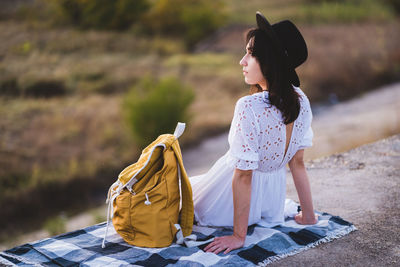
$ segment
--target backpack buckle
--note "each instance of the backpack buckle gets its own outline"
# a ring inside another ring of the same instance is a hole
[[[137,195],[136,194],[133,190],[132,187],[128,186],[125,188],[127,188],[129,192],[133,195]]]
[[[135,178],[133,179],[126,184],[126,187],[131,194],[136,195],[136,194],[132,189],[133,186],[138,180]]]

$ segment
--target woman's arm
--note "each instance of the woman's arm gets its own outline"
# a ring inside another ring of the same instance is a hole
[[[247,232],[250,206],[251,194],[252,170],[243,170],[235,169],[233,177],[232,186],[233,193],[234,215],[234,228],[233,235],[231,236],[216,237],[213,242],[206,246],[205,251],[208,252],[212,252],[217,254],[225,249],[224,254],[228,253],[232,250],[242,247],[244,244]]]
[[[289,165],[293,178],[297,193],[299,198],[301,209],[302,211],[297,215],[295,217],[296,222],[300,224],[313,224],[317,223],[318,219],[314,212],[312,200],[311,191],[310,185],[303,158],[304,154],[304,150],[298,150],[294,157],[290,160]]]
[[[252,170],[245,171],[237,169],[235,169],[234,175],[232,183],[233,196],[234,212],[234,235],[240,239],[244,242],[247,234],[248,222],[250,206],[251,194]]]

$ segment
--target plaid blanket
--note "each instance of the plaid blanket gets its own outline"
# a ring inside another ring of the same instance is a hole
[[[251,266],[258,265],[262,266],[287,256],[295,254],[324,242],[328,242],[336,238],[343,236],[356,229],[354,225],[336,216],[317,212],[320,221],[315,225],[298,225],[293,218],[287,218],[284,224],[270,228],[266,228],[255,225],[249,227],[245,244],[243,248],[231,252],[225,255],[221,253],[217,255],[210,253],[205,253],[202,249],[211,241],[213,237],[232,234],[233,228],[214,228],[194,226],[193,233],[197,238],[196,242],[187,240],[186,245],[173,244],[165,248],[142,248],[129,245],[110,227],[106,248],[102,249],[101,245],[105,230],[105,223],[103,223],[57,236],[26,244],[4,251],[0,253],[0,264],[15,266],[123,266],[131,265],[142,266],[164,266],[168,265],[181,266],[218,266],[222,265],[239,266]]]

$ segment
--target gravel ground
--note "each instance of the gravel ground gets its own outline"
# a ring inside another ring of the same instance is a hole
[[[340,153],[306,163],[311,184],[315,209],[337,215],[353,223],[359,229],[344,237],[329,243],[324,244],[291,257],[284,258],[271,266],[400,266],[400,167],[400,135],[396,135],[389,138],[351,150],[345,153]],[[288,174],[288,197],[297,200],[297,196],[290,174]]]

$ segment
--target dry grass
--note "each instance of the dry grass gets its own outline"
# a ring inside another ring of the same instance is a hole
[[[330,25],[315,27],[304,27],[304,34],[309,46],[309,59],[303,67],[299,68],[299,72],[304,81],[304,86],[314,100],[321,100],[326,99],[326,96],[331,93],[337,95],[340,100],[348,98],[383,84],[399,78],[400,68],[400,49],[397,44],[400,40],[399,23],[392,24],[365,24],[343,25],[336,26]]]
[[[0,162],[0,175],[2,184],[8,183],[10,185],[1,187],[2,197],[15,193],[20,189],[34,187],[47,182],[56,180],[63,181],[78,176],[92,177],[100,168],[121,166],[121,162],[127,162],[132,154],[139,153],[132,145],[119,115],[119,97],[110,98],[96,95],[82,98],[78,97],[61,98],[49,100],[42,99],[8,100],[1,100],[0,115],[0,128],[5,129],[5,134],[1,135],[0,152],[2,156]],[[13,177],[22,175],[29,177],[24,185],[14,184]],[[131,148],[128,154],[129,143]]]
[[[23,92],[29,85],[42,80],[53,80],[63,82],[69,93],[89,94],[94,92],[111,93],[125,90],[141,77],[144,71],[151,72],[158,67],[159,55],[181,51],[181,44],[177,41],[166,39],[157,39],[151,40],[143,38],[137,38],[129,34],[106,32],[82,32],[70,29],[64,30],[46,30],[33,28],[21,23],[4,22],[0,24],[1,39],[6,41],[0,44],[0,56],[2,60],[0,64],[0,83],[10,80],[16,80],[16,90]]]

